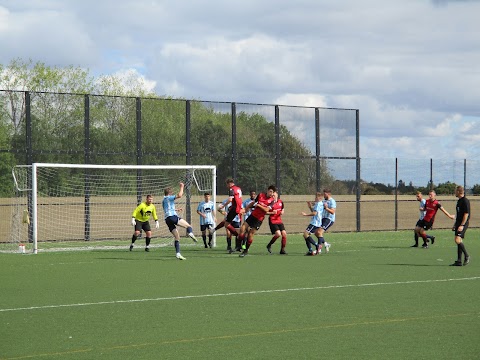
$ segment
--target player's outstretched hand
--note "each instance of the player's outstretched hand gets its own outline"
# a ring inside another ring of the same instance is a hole
[[[132,217],[131,223],[133,227],[134,225],[135,227],[136,223],[135,218]]]
[[[158,220],[157,221],[156,219],[155,224],[156,229],[159,229],[160,226]]]

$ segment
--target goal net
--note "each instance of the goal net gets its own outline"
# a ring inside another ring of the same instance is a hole
[[[173,244],[173,237],[165,223],[162,203],[165,188],[171,187],[174,193],[178,193],[180,181],[185,184],[183,197],[176,200],[178,214],[193,226],[194,232],[201,243],[199,216],[196,212],[199,202],[203,200],[203,194],[208,191],[214,204],[216,200],[216,166],[103,165],[56,164],[36,163],[30,166],[16,166],[12,171],[17,196],[12,211],[11,244],[25,244],[28,252],[35,253],[49,249],[64,250],[107,248],[123,248],[128,249],[134,229],[131,224],[132,214],[137,205],[144,201],[147,195],[152,195],[160,225],[159,229],[155,228],[153,217],[150,218],[152,237],[150,247],[157,247]],[[194,243],[186,235],[186,231],[179,227],[182,245]],[[135,244],[144,245],[144,232]]]

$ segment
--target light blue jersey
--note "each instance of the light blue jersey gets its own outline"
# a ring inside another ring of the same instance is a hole
[[[336,201],[332,198],[328,199],[330,200],[324,200],[322,203],[322,212],[323,210],[322,218],[326,218],[330,220],[331,222],[335,222],[335,213],[333,213],[333,214],[329,212],[323,207],[323,203],[327,203],[328,207],[328,208],[335,209],[336,209]]]
[[[213,201],[209,201],[207,202],[203,201],[201,202],[200,202],[197,208],[197,211],[206,215],[206,217],[200,216],[200,225],[203,225],[214,224],[213,212],[215,207]]]
[[[249,198],[242,202],[242,208],[244,208],[246,209],[249,204],[255,200],[253,200]],[[248,209],[249,210],[245,212],[244,216],[244,220],[246,220],[250,215],[253,210],[253,207],[252,207]]]
[[[426,210],[419,210],[419,220],[423,220],[426,213]],[[425,209],[426,204],[426,200],[424,199],[423,198],[420,202],[420,207],[418,208],[422,209],[421,208]]]
[[[319,201],[320,202],[316,202],[313,206],[311,211],[316,212],[316,215],[312,216],[310,224],[316,227],[320,227],[322,224],[322,220],[323,206],[323,202]]]
[[[169,195],[165,196],[162,202],[163,209],[164,211],[164,215],[165,219],[170,216],[178,215],[175,209],[175,203],[174,201],[176,197],[176,195]]]

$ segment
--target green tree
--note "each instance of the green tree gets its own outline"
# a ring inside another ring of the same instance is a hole
[[[475,184],[472,189],[472,193],[475,195],[480,195],[480,184]]]
[[[438,186],[434,187],[434,189],[437,194],[446,195],[451,195],[455,194],[455,191],[457,184],[447,181],[446,183],[440,183]]]

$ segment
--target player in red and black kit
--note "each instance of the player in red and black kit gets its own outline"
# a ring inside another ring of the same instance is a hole
[[[273,236],[267,246],[267,249],[270,254],[272,253],[271,247],[280,236],[281,238],[281,246],[280,255],[287,255],[285,249],[287,238],[287,234],[281,217],[284,212],[284,204],[282,200],[278,198],[278,192],[275,192],[273,196],[274,198],[274,202],[272,206],[272,211],[268,212],[269,216],[269,224],[271,232]]]
[[[431,239],[433,245],[435,240],[435,236],[430,236],[426,234],[426,230],[428,230],[432,228],[435,218],[435,216],[439,208],[447,217],[454,220],[454,216],[449,214],[442,206],[436,198],[436,194],[434,190],[429,191],[429,198],[426,202],[425,207],[425,215],[423,219],[419,221],[420,235],[423,239],[424,244],[421,246],[424,248],[428,248],[428,239]]]
[[[276,191],[276,187],[274,185],[270,185],[266,193],[262,193],[258,194],[254,202],[248,205],[248,207],[254,206],[254,209],[242,226],[241,232],[239,238],[242,242],[242,246],[243,252],[238,256],[243,257],[248,254],[249,247],[253,241],[254,234],[260,227],[265,217],[266,213],[272,210],[271,206],[272,206],[275,200],[273,195]],[[248,232],[248,236],[245,235],[247,226],[250,230]]]
[[[213,230],[213,232],[224,226],[234,235],[237,236],[238,234],[236,230],[232,225],[232,223],[236,216],[240,214],[244,211],[242,208],[242,192],[241,188],[235,185],[233,178],[229,178],[226,180],[226,184],[229,189],[229,197],[226,203],[218,207],[220,211],[221,208],[226,208],[230,204],[231,204],[225,220],[218,224]]]

